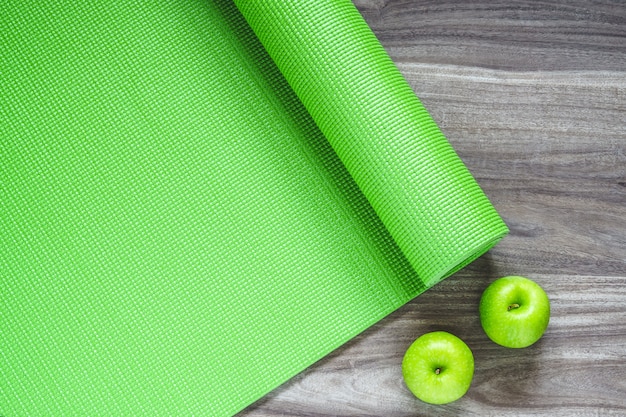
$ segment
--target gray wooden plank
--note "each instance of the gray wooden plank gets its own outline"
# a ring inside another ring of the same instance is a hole
[[[496,345],[488,339],[481,329],[477,313],[478,303],[483,289],[492,280],[491,276],[464,271],[438,285],[321,361],[256,404],[243,415],[372,416],[438,415],[626,415],[626,367],[625,363],[626,307],[623,302],[626,296],[626,279],[619,277],[552,275],[530,275],[550,294],[552,309],[551,320],[546,334],[537,344],[525,349],[508,349]],[[443,406],[432,406],[415,399],[403,385],[399,364],[406,349],[418,335],[435,330],[444,330],[456,334],[468,343],[475,356],[476,370],[470,391],[459,401]]]

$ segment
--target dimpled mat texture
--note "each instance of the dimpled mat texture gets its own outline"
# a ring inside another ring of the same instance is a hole
[[[118,1],[8,0],[0,3],[0,416],[231,416],[439,281],[481,255],[508,232],[505,225],[349,0],[237,1],[224,0]]]

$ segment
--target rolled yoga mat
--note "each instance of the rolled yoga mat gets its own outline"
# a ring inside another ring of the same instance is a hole
[[[54,1],[30,2],[11,0],[0,3],[0,416],[31,415],[199,415],[229,417],[489,249],[508,229],[409,87],[350,1],[170,1]]]

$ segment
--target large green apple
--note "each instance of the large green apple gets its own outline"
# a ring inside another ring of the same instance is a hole
[[[474,359],[471,350],[461,339],[447,332],[438,331],[425,334],[418,338],[406,351],[402,364],[402,372],[406,385],[416,397],[425,402],[433,404],[445,404],[461,398],[469,389],[474,373]]]
[[[480,301],[479,310],[482,327],[489,338],[496,343],[503,346],[513,348],[521,348],[529,346],[536,342],[544,333],[548,325],[550,314],[550,305],[549,300],[544,290],[532,280],[518,276],[508,276],[499,279],[490,284],[484,292]]]

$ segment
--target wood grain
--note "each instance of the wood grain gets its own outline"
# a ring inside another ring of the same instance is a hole
[[[512,233],[481,259],[433,288],[242,412],[239,417],[296,416],[584,416],[626,416],[626,1],[461,1],[359,0],[354,2],[510,227]],[[457,402],[443,406],[431,406],[416,400],[404,386],[399,367],[405,350],[417,336],[432,330],[448,330],[465,340],[475,354],[476,372],[469,393]],[[496,278],[511,274],[527,275],[544,287],[552,301],[552,314],[548,331],[538,343],[526,349],[506,349],[493,344],[483,333],[477,315],[478,302],[483,289]]]

